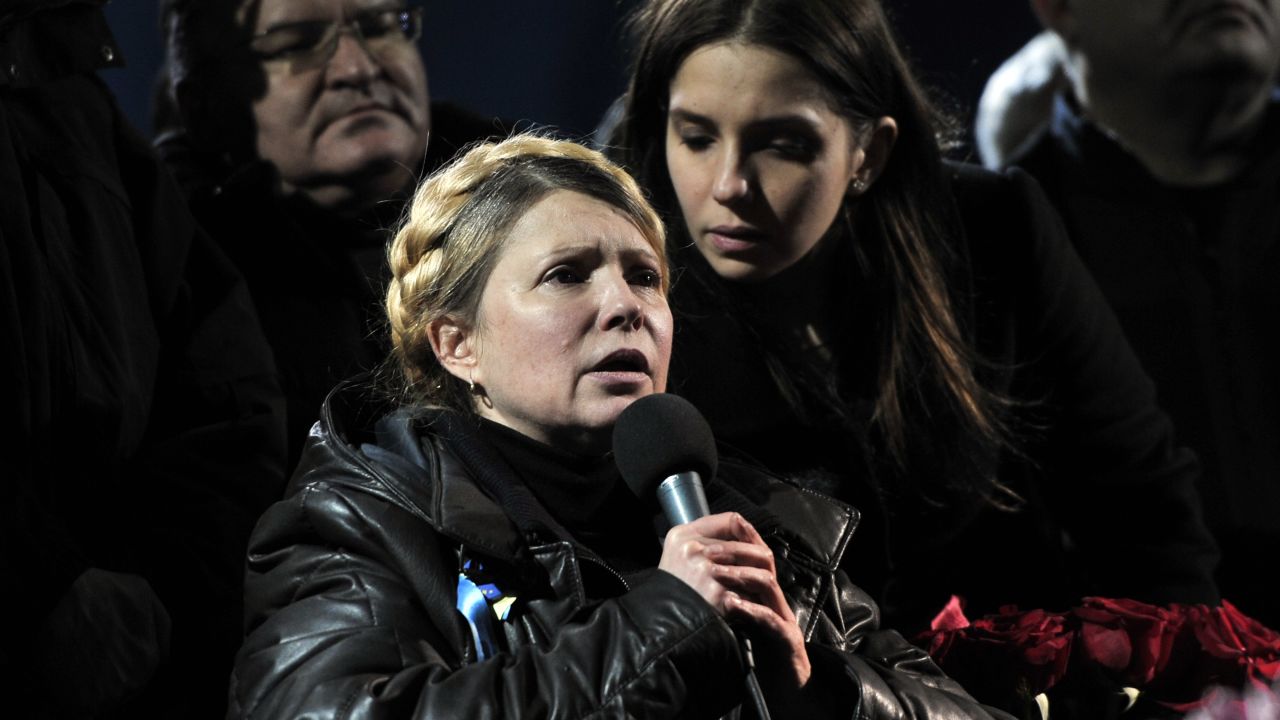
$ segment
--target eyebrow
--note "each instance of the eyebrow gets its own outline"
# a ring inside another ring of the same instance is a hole
[[[811,130],[817,128],[818,124],[812,119],[803,115],[792,113],[763,118],[753,121],[746,126],[750,130],[783,130],[799,128]],[[709,117],[678,107],[668,111],[669,119],[678,122],[684,122],[711,127],[716,127],[717,123]]]
[[[668,111],[668,119],[706,125],[713,125],[715,124],[711,119],[707,117],[682,108],[675,108]]]
[[[595,256],[603,256],[606,252],[605,248],[598,242],[583,242],[554,249],[540,255],[540,260],[559,259],[584,254],[589,254]],[[637,257],[643,257],[658,263],[660,257],[646,239],[643,246],[621,248],[619,252],[624,258]],[[613,242],[611,238],[605,237],[600,240],[606,243]]]

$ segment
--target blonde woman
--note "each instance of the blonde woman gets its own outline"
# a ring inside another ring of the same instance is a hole
[[[423,184],[389,254],[393,278],[386,306],[403,389],[398,401],[382,402],[358,386],[339,387],[330,397],[287,494],[261,521],[251,542],[246,597],[248,637],[239,654],[232,686],[232,715],[243,717],[721,717],[743,703],[743,662],[731,623],[756,641],[758,672],[773,716],[988,717],[988,713],[896,634],[876,629],[876,607],[836,569],[856,521],[855,511],[743,467],[727,466],[706,487],[712,514],[659,535],[653,514],[621,484],[609,453],[611,429],[621,410],[640,397],[664,390],[672,337],[663,228],[631,179],[596,153],[576,145],[531,136],[477,147]],[[780,518],[804,507],[805,532],[789,527]]]

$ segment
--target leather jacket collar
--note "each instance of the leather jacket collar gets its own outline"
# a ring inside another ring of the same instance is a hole
[[[354,483],[361,491],[375,494],[419,516],[466,551],[502,564],[518,575],[521,585],[550,587],[557,595],[584,598],[582,559],[591,553],[556,535],[520,529],[501,505],[481,490],[468,467],[432,429],[446,411],[430,409],[397,409],[369,404],[362,384],[349,382],[335,389],[325,404],[310,445],[294,477],[294,485],[311,481],[314,474],[321,471],[331,482]],[[859,519],[857,510],[819,494],[796,487],[762,469],[725,459],[715,480],[707,485],[708,502],[713,512],[738,511],[752,523],[774,550],[781,585],[791,598],[801,626],[807,637],[813,630],[819,608],[832,588],[826,580],[837,568]],[[627,589],[620,575],[595,558],[589,558],[620,584],[617,593]]]

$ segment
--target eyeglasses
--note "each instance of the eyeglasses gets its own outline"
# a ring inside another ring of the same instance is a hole
[[[254,36],[249,43],[249,47],[259,59],[265,62],[288,62],[296,69],[314,68],[327,63],[336,51],[340,35],[349,31],[368,52],[375,54],[416,42],[422,31],[422,8],[411,8],[367,10],[356,14],[351,20],[338,22],[325,20],[302,21],[278,26]]]

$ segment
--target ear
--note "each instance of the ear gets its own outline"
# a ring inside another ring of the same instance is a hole
[[[1070,41],[1075,31],[1075,20],[1072,0],[1030,0],[1033,11],[1043,27],[1059,35],[1063,40]]]
[[[855,158],[855,171],[851,187],[854,194],[860,194],[872,185],[886,167],[896,141],[898,132],[896,122],[893,118],[886,116],[877,120],[867,135],[865,141],[855,152],[860,158]]]
[[[433,351],[440,364],[451,374],[467,383],[480,381],[475,376],[478,360],[476,337],[473,331],[452,318],[446,317],[431,322],[428,326],[428,334]]]

